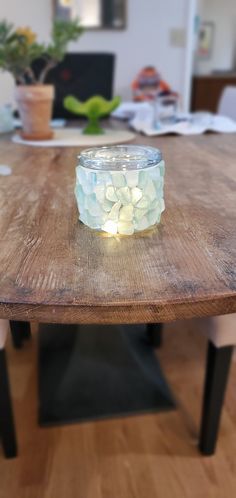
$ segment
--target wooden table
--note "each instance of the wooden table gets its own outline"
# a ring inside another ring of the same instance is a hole
[[[71,323],[154,323],[186,318],[224,314],[236,311],[235,255],[236,247],[235,213],[236,167],[236,144],[235,135],[207,135],[194,137],[173,137],[153,138],[137,137],[134,143],[155,145],[162,150],[166,163],[165,191],[166,209],[160,226],[148,232],[125,238],[120,238],[97,233],[79,223],[74,194],[75,172],[77,149],[46,149],[13,145],[7,137],[0,140],[1,162],[12,167],[12,175],[0,176],[0,318],[44,322]]]
[[[235,135],[208,135],[195,137],[136,138],[136,143],[150,144],[162,150],[166,163],[165,191],[166,209],[159,227],[149,232],[126,238],[111,237],[92,231],[79,222],[74,194],[75,172],[77,149],[46,149],[13,145],[7,138],[0,141],[1,163],[12,167],[12,175],[0,177],[0,317],[17,320],[70,323],[128,323],[164,322],[182,318],[222,314],[236,311],[235,259],[236,241],[235,218],[236,146]]]

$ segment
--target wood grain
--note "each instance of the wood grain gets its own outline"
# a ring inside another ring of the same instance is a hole
[[[54,322],[115,323],[166,321],[182,318],[230,313],[236,311],[235,254],[236,250],[235,212],[236,170],[235,166],[236,144],[234,135],[207,135],[195,137],[136,138],[136,142],[160,147],[166,161],[165,197],[166,209],[159,227],[151,231],[126,238],[110,237],[91,230],[79,223],[74,195],[75,172],[77,149],[45,149],[13,145],[7,137],[0,142],[1,162],[12,167],[12,175],[0,178],[0,317],[23,320],[34,320]]]
[[[164,344],[157,354],[177,401],[177,409],[167,412],[125,417],[101,421],[82,423],[59,427],[41,428],[37,422],[38,411],[37,388],[37,341],[33,331],[33,340],[27,343],[21,352],[14,350],[10,342],[7,349],[16,425],[18,429],[19,457],[10,462],[5,460],[0,446],[0,498],[147,498],[235,498],[236,492],[235,456],[236,450],[236,390],[235,386],[236,372],[236,362],[232,361],[232,368],[222,418],[217,451],[214,457],[208,458],[200,456],[197,448],[204,369],[204,359],[206,348],[206,341],[198,331],[200,324],[194,325],[192,320],[165,325],[164,331]]]

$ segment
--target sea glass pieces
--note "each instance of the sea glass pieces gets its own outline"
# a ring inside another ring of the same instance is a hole
[[[165,165],[160,152],[157,148],[132,145],[95,148],[84,150],[79,157],[79,164],[76,169],[76,184],[75,191],[79,212],[79,218],[83,223],[91,228],[113,234],[128,235],[144,230],[160,222],[161,214],[165,209],[163,194]]]

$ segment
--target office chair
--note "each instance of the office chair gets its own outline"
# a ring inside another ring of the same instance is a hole
[[[14,458],[17,454],[17,445],[13,413],[11,400],[9,379],[8,377],[7,358],[5,350],[5,346],[8,333],[9,329],[9,324],[8,320],[0,319],[0,436],[6,458]]]
[[[236,120],[236,86],[226,86],[222,92],[219,102],[218,107],[218,114],[220,114],[228,117],[234,120]]]

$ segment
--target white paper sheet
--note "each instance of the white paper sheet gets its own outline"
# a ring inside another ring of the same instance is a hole
[[[148,136],[155,136],[173,133],[181,135],[195,135],[202,134],[209,131],[220,133],[236,133],[236,122],[229,118],[224,116],[209,114],[211,113],[200,113],[184,115],[179,115],[179,122],[169,123],[170,124],[161,123],[156,127],[153,126],[153,113],[150,112],[145,115],[143,111],[139,111],[136,115],[130,122],[131,128]]]

